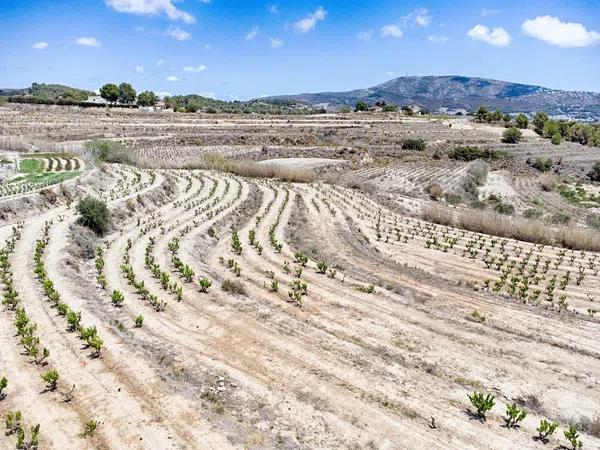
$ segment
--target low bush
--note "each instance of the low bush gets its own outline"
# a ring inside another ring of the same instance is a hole
[[[244,295],[247,294],[243,285],[240,281],[228,279],[225,279],[222,283],[221,287],[223,291],[230,293]]]
[[[402,145],[402,149],[407,150],[414,150],[421,151],[425,150],[426,146],[425,142],[421,139],[405,139]]]
[[[432,199],[437,200],[441,198],[444,194],[442,187],[437,183],[430,183],[425,187],[425,191]]]
[[[550,222],[556,225],[564,225],[568,224],[571,220],[571,216],[564,212],[557,212],[550,216]]]
[[[543,172],[547,172],[551,170],[553,165],[553,163],[552,159],[548,158],[547,159],[541,158],[537,158],[531,165],[531,166],[539,171]]]
[[[478,147],[474,146],[459,146],[448,152],[448,157],[452,159],[464,161],[473,161],[477,159],[499,159],[505,157],[506,153],[502,151],[492,150],[487,149],[483,150]]]
[[[80,215],[78,222],[82,225],[89,228],[98,234],[104,234],[108,229],[110,225],[110,213],[105,202],[90,196],[88,196],[80,201],[76,207],[77,211]]]
[[[502,142],[505,143],[514,144],[519,142],[524,139],[523,138],[523,133],[518,128],[514,127],[510,127],[503,132],[502,138]]]

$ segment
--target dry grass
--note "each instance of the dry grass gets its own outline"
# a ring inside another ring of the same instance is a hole
[[[555,189],[557,185],[557,178],[555,175],[548,173],[544,173],[546,174],[542,174],[539,178],[540,185],[543,190],[547,192],[553,192]]]
[[[41,139],[26,138],[15,136],[0,136],[0,150],[4,150],[16,152],[36,152],[59,153],[63,153],[72,150],[63,144],[62,144]]]
[[[185,164],[185,168],[190,169],[196,169],[213,170],[231,173],[239,176],[251,178],[272,178],[287,182],[310,183],[316,179],[316,175],[314,171],[306,169],[289,168],[273,164],[258,164],[252,161],[229,159],[217,154],[209,154],[197,161],[193,161]]]
[[[600,234],[592,230],[573,227],[566,227],[552,228],[545,226],[542,222],[518,218],[511,218],[504,215],[486,211],[455,211],[439,205],[431,205],[424,208],[422,215],[423,219],[427,221],[444,225],[449,225],[466,230],[539,244],[550,245],[556,245],[571,249],[582,250],[600,251]]]

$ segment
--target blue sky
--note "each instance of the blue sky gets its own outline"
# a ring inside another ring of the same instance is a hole
[[[195,0],[1,0],[0,5],[0,87],[23,87],[35,82],[60,83],[94,90],[107,82],[130,81],[138,91],[147,89],[168,93],[201,93],[223,99],[246,99],[266,95],[364,88],[401,75],[468,75],[543,85],[551,88],[600,91],[600,0],[576,1],[402,1],[380,0],[361,1],[319,0],[311,1]]]

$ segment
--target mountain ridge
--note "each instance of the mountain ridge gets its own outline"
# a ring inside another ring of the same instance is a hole
[[[422,108],[438,112],[457,111],[472,111],[483,105],[493,109],[497,108],[510,113],[520,112],[531,113],[543,110],[552,115],[569,117],[586,120],[600,120],[600,93],[585,91],[569,91],[552,89],[537,85],[510,82],[492,79],[454,75],[442,76],[409,76],[399,77],[369,88],[348,91],[311,93],[271,96],[259,99],[266,102],[285,100],[293,100],[312,106],[321,106],[331,110],[343,106],[354,106],[360,99],[372,105],[379,101],[399,105],[417,105]]]

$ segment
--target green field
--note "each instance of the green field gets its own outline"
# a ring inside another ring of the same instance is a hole
[[[32,174],[39,173],[43,171],[43,164],[42,160],[38,159],[25,159],[20,161],[19,168],[19,172],[28,174]]]

